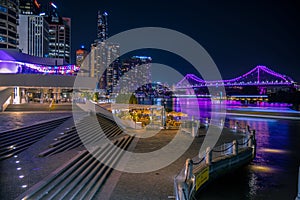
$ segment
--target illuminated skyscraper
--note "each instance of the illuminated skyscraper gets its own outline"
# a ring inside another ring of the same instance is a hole
[[[0,48],[5,48],[16,49],[17,47],[17,26],[18,6],[18,1],[16,0],[1,0],[0,3]]]
[[[101,13],[101,11],[98,11],[97,28],[97,40],[98,42],[102,42],[106,40],[108,37],[108,14],[107,12]]]
[[[54,3],[50,3],[48,10],[48,13],[46,18],[49,24],[49,55],[47,56],[54,58],[61,58],[65,59],[67,63],[70,63],[71,59],[71,20],[70,18],[62,17],[59,16],[57,7]]]
[[[120,77],[121,80],[119,84],[119,88],[117,88],[118,91],[122,93],[126,93],[135,91],[137,89],[142,86],[141,83],[151,83],[151,69],[152,58],[147,56],[133,56],[133,57],[126,59],[122,60],[121,70]]]
[[[41,10],[41,6],[38,2],[37,0],[19,0],[19,13],[23,15],[36,15],[40,14]]]
[[[82,45],[80,49],[76,50],[76,64],[77,66],[81,66],[81,65],[85,58],[88,54],[88,52],[83,45]]]
[[[119,56],[119,45],[106,42],[99,42],[91,45],[91,50],[82,63],[80,70],[80,75],[85,76],[96,78],[99,82],[98,87],[102,92],[107,93],[111,93],[112,89],[117,82],[118,78],[119,78],[120,68],[121,63],[117,59]]]
[[[48,31],[49,27],[47,22],[43,16],[35,15],[24,15],[20,14],[19,17],[18,33],[19,35],[19,44],[18,46],[20,50],[24,53],[34,56],[40,57],[44,57],[48,55],[49,49]]]

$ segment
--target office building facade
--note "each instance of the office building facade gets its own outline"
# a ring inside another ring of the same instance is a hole
[[[24,15],[20,14],[19,17],[19,24],[18,28],[19,38],[19,44],[18,46],[20,50],[24,53],[35,56],[40,57],[47,57],[49,52],[49,31],[48,33],[49,26],[47,22],[43,16],[35,15]]]
[[[17,22],[18,10],[18,1],[16,0],[1,0],[0,3],[0,48],[17,49],[18,41],[17,28],[18,20]]]
[[[71,59],[71,19],[66,17],[62,17],[59,15],[58,8],[53,2],[51,2],[47,5],[46,9],[45,18],[47,21],[49,25],[49,52],[48,57],[53,58],[62,58],[66,60],[66,62],[70,63]]]
[[[81,66],[82,63],[88,54],[88,52],[83,45],[78,49],[76,51],[76,64],[77,66]]]
[[[116,89],[119,93],[131,93],[135,91],[146,84],[151,83],[151,68],[152,58],[147,56],[133,56],[130,58],[124,59],[122,60],[120,76],[118,85]]]
[[[119,45],[106,42],[99,42],[91,45],[91,50],[84,60],[81,65],[80,72],[80,76],[85,76],[95,78],[99,81],[98,84],[97,89],[103,93],[111,93],[118,80],[120,72],[120,68],[121,64],[118,59],[119,55]]]
[[[70,18],[60,17],[60,19],[58,23],[49,22],[49,54],[48,56],[52,58],[62,58],[66,60],[66,62],[70,63],[71,59],[71,20]]]

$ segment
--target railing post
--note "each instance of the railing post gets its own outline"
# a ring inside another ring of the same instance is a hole
[[[192,178],[192,171],[193,169],[192,160],[188,158],[186,161],[185,166],[185,180],[188,180]]]
[[[207,165],[211,165],[212,159],[212,152],[210,147],[207,147],[206,152],[206,163]]]
[[[253,145],[256,145],[256,134],[255,130],[252,130],[251,132]]]
[[[252,152],[253,158],[255,158],[256,154],[256,141],[255,130],[253,130],[252,129],[251,134],[252,139],[251,139],[253,151]]]
[[[250,126],[248,125],[247,124],[246,129],[247,133],[250,134],[251,134]]]
[[[239,123],[237,120],[235,123],[235,124],[234,128],[237,132]]]
[[[296,198],[294,199],[296,200],[300,200],[300,167],[299,165],[298,179],[298,194]]]
[[[252,147],[253,145],[253,135],[247,135],[248,141],[248,147]]]
[[[232,144],[233,144],[233,155],[237,155],[238,153],[238,145],[236,140],[234,140]]]

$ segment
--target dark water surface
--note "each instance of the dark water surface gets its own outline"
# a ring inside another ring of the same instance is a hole
[[[204,200],[217,200],[221,199],[240,200],[252,200],[256,199],[267,200],[294,200],[297,195],[298,181],[298,173],[300,162],[300,119],[296,120],[276,119],[271,116],[267,117],[265,116],[261,118],[255,117],[248,117],[247,112],[253,112],[265,111],[272,112],[284,116],[288,113],[296,112],[287,107],[283,107],[278,105],[271,106],[257,106],[255,107],[227,104],[226,107],[231,110],[245,111],[244,116],[227,115],[226,119],[226,123],[234,124],[237,120],[242,127],[247,125],[256,130],[257,148],[257,154],[255,159],[250,164],[222,177],[211,184],[201,192],[199,199]],[[210,100],[176,99],[171,102],[167,102],[166,106],[174,110],[186,112],[191,116],[202,119],[210,116],[212,110],[218,110],[218,103],[214,102],[213,105]]]
[[[257,153],[256,157],[252,163],[240,169],[217,180],[202,191],[200,199],[210,200],[219,199],[233,199],[240,200],[245,199],[284,200],[295,199],[297,193],[298,167],[300,163],[300,121],[292,120],[278,120],[261,118],[241,117],[229,117],[229,120],[237,120],[242,123],[246,123],[256,130],[257,135]]]

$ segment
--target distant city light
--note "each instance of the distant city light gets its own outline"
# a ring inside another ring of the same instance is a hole
[[[42,16],[45,16],[45,12],[41,13],[38,15]]]
[[[105,11],[103,15],[107,16],[109,14],[106,12]]]
[[[24,178],[24,175],[20,175],[19,177],[20,179]]]
[[[25,188],[27,187],[27,185],[23,185],[20,187]]]
[[[86,47],[83,45],[81,45],[81,48],[84,49]]]
[[[137,58],[143,60],[147,59],[152,60],[152,58],[147,56],[133,56],[133,58]]]
[[[57,7],[53,2],[49,3],[55,8],[57,9]]]

